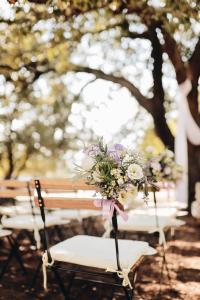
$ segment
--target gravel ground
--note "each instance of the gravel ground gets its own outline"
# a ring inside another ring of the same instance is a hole
[[[167,273],[163,274],[161,286],[159,283],[161,264],[161,257],[158,255],[146,258],[139,269],[137,280],[135,300],[150,300],[159,299],[164,300],[171,299],[176,300],[180,299],[187,300],[200,300],[200,224],[190,217],[185,218],[187,224],[176,230],[174,237],[169,240],[166,254],[171,280],[171,287],[167,277]],[[21,243],[21,249],[28,272],[26,278],[21,274],[15,261],[13,260],[7,273],[0,283],[0,299],[3,300],[37,300],[41,299],[46,300],[62,300],[63,298],[51,275],[48,276],[49,286],[49,291],[44,293],[42,286],[42,273],[38,278],[35,290],[31,291],[27,287],[39,258],[39,253],[34,250],[30,251],[30,245],[28,240],[24,239]],[[88,284],[82,281],[76,281],[71,291],[71,300],[110,300],[112,293],[111,289],[101,285]],[[99,220],[95,219],[86,220],[83,227],[87,229],[87,234],[96,234],[100,235],[102,232],[102,228],[99,224]],[[83,230],[79,224],[75,222],[69,227],[64,228],[63,232],[66,238],[77,233],[83,233]],[[155,237],[130,235],[126,238],[133,238],[146,239],[155,246]],[[125,299],[124,295],[117,289],[112,299],[119,300]],[[7,246],[5,242],[1,241],[0,246],[1,261],[5,257],[1,254]]]

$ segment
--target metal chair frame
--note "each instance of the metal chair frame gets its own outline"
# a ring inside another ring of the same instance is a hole
[[[26,269],[24,266],[24,264],[21,255],[19,251],[19,247],[17,241],[17,239],[13,239],[12,235],[8,235],[8,236],[3,237],[6,238],[10,246],[10,250],[8,254],[7,258],[3,263],[2,270],[1,268],[0,275],[0,281],[2,280],[6,272],[11,261],[14,256],[15,258],[18,263],[23,274],[26,275]]]

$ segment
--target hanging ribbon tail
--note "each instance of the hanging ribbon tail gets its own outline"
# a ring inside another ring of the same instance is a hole
[[[40,236],[39,231],[36,224],[35,223],[34,230],[34,238],[36,242],[36,248],[39,250],[41,247],[41,240]]]
[[[45,252],[42,257],[42,261],[43,263],[42,267],[43,273],[43,285],[45,292],[47,289],[47,270],[46,270],[48,263],[48,257],[46,251]]]
[[[114,209],[116,209],[119,214],[123,219],[125,221],[129,220],[128,219],[128,214],[120,209],[116,203],[114,199],[113,200],[101,199],[95,199],[94,201],[94,205],[97,207],[101,207],[102,209],[103,215],[107,220],[111,220],[114,212]]]
[[[119,214],[125,222],[126,221],[128,220],[128,214],[124,211],[120,210],[120,208],[116,205],[118,204],[114,204],[114,206]]]
[[[104,225],[105,231],[103,235],[101,236],[104,238],[109,238],[110,236],[110,235],[112,228],[111,224],[109,220],[108,220],[106,221],[105,221]]]
[[[131,284],[129,277],[129,273],[130,271],[129,269],[117,270],[111,268],[107,268],[106,271],[107,272],[117,273],[117,276],[121,279],[123,279],[122,284],[124,286],[129,286],[130,289],[134,289],[133,288]]]
[[[102,207],[102,201],[104,200],[100,199],[95,199],[94,202],[93,202],[95,207],[100,208]]]
[[[42,261],[43,263],[42,267],[43,273],[43,285],[45,292],[47,289],[47,268],[48,266],[52,266],[54,264],[54,260],[53,259],[51,263],[48,262],[48,256],[47,251],[45,251],[42,257]]]

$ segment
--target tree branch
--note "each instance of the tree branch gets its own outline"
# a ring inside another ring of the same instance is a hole
[[[175,69],[177,80],[179,84],[185,81],[187,77],[187,69],[181,57],[180,50],[179,52],[178,46],[175,40],[169,33],[165,32],[163,32],[165,43],[163,46],[164,50],[168,55]]]
[[[154,98],[152,102],[153,102],[153,109],[152,116],[154,121],[155,129],[155,130],[157,134],[166,146],[170,148],[172,151],[174,148],[174,138],[170,130],[166,121],[164,102],[165,98],[165,95],[162,81],[163,75],[162,69],[163,65],[163,53],[161,45],[159,39],[157,35],[156,28],[151,28],[150,33],[150,37],[152,45],[152,49],[151,56],[153,59],[153,71],[152,69],[153,83],[154,81],[153,88]]]
[[[95,69],[83,66],[73,66],[72,71],[77,72],[81,72],[93,74],[96,78],[101,79],[115,83],[127,88],[130,92],[136,99],[140,105],[144,108],[150,113],[152,112],[152,108],[151,99],[146,98],[145,96],[140,93],[139,89],[134,86],[131,82],[123,77],[119,77],[112,74],[107,74],[100,70]]]
[[[151,56],[153,59],[153,68],[152,73],[154,85],[153,84],[154,99],[155,101],[160,103],[163,107],[164,97],[164,92],[162,80],[163,75],[162,68],[163,65],[162,50],[155,28],[151,30],[151,37],[152,49]]]

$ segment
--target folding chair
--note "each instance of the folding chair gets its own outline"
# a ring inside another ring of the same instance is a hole
[[[32,191],[29,182],[25,181],[11,180],[0,180],[0,197],[9,198],[26,197],[26,201],[29,206],[29,213],[22,213],[16,214],[10,217],[3,217],[1,221],[4,228],[10,229],[15,231],[18,233],[16,239],[20,239],[25,237],[29,239],[32,245],[36,245],[39,250],[40,246],[40,230],[44,227],[40,216],[36,210],[34,206]],[[58,236],[61,237],[61,234],[58,227],[59,223],[63,224],[63,223],[58,216],[48,215],[47,218],[47,227],[54,227],[55,230]],[[69,222],[63,222],[67,224]]]
[[[44,223],[44,238],[45,252],[43,256],[43,263],[44,285],[46,289],[46,266],[53,272],[63,294],[65,300],[70,300],[69,294],[73,283],[76,278],[81,276],[82,280],[111,286],[123,289],[126,299],[129,300],[133,299],[135,286],[135,279],[138,267],[145,255],[152,255],[157,252],[145,242],[125,240],[118,240],[117,234],[118,230],[117,218],[117,214],[115,209],[112,220],[114,235],[114,239],[97,237],[85,235],[78,235],[68,239],[49,248],[48,237],[46,230],[46,223],[45,208],[55,208],[57,207],[71,209],[98,209],[93,206],[93,198],[72,198],[64,196],[60,197],[43,197],[41,191],[49,185],[48,180],[35,180],[35,186],[37,193],[35,200],[41,211],[41,216]],[[71,183],[64,180],[61,182],[53,182],[51,188],[57,189],[61,188],[66,191],[73,190],[82,190],[97,189],[94,187],[90,187],[82,182]],[[67,290],[59,274],[60,270],[64,271],[70,275]]]
[[[118,222],[118,230],[125,233],[127,232],[144,233],[150,234],[154,233],[158,233],[159,237],[159,242],[161,249],[160,255],[162,259],[160,275],[159,282],[161,283],[162,278],[164,273],[164,269],[166,269],[167,275],[170,283],[171,279],[167,261],[166,254],[166,242],[165,233],[169,229],[173,229],[177,227],[181,226],[185,224],[185,222],[174,217],[164,216],[159,216],[158,213],[156,194],[157,190],[151,187],[153,193],[154,209],[154,215],[142,214],[138,214],[134,213],[134,210],[128,213],[129,216],[128,221],[125,222],[120,216]],[[112,228],[111,224],[106,223],[105,226],[106,232],[104,236],[112,235]]]

